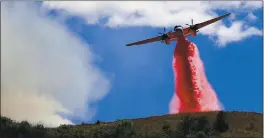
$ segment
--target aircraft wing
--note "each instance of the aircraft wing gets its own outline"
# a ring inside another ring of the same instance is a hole
[[[191,33],[190,32],[191,29],[193,30],[197,30],[201,28],[211,24],[224,18],[230,15],[232,13],[228,13],[228,14],[223,15],[213,19],[200,23],[196,24],[191,28],[190,28],[191,27],[184,28],[183,33],[184,31],[184,35],[185,34]]]
[[[228,14],[223,15],[213,19],[200,23],[194,25],[190,27],[184,28],[183,31],[184,35],[190,35],[191,32],[192,34],[192,30],[196,30],[195,31],[201,28],[211,24],[224,18],[230,15],[232,13],[228,13]],[[136,42],[125,45],[127,46],[139,45],[143,44],[150,43],[162,40],[162,36],[159,36],[151,38]],[[171,38],[173,39],[178,37],[176,36],[178,35],[182,35],[176,32],[168,32],[167,35]]]
[[[128,46],[139,45],[143,44],[150,43],[154,42],[159,41],[161,40],[161,36],[158,36],[156,37],[151,38],[136,42],[125,45]]]

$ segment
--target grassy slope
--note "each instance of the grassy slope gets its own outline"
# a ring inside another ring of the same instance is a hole
[[[213,127],[216,120],[217,115],[219,115],[219,112],[208,112],[204,113],[198,113],[186,114],[172,115],[156,116],[145,118],[129,120],[121,120],[113,122],[105,123],[101,122],[97,122],[97,124],[84,124],[80,125],[72,126],[63,125],[57,128],[52,128],[46,129],[39,126],[37,127],[39,128],[27,126],[25,122],[23,124],[10,125],[3,124],[3,118],[1,118],[1,138],[5,135],[12,135],[10,134],[4,134],[2,127],[4,126],[8,129],[4,132],[7,133],[7,130],[14,136],[11,137],[17,137],[18,132],[25,137],[39,137],[37,138],[46,137],[84,137],[88,138],[90,137],[94,138],[99,137],[115,138],[138,137],[152,137],[154,138],[159,137],[163,138],[167,137],[171,137],[175,138],[180,133],[176,133],[182,125],[183,120],[186,120],[186,116],[193,118],[205,117],[208,121],[210,125],[213,130],[211,134],[218,137],[230,137],[240,138],[244,137],[251,138],[263,138],[263,114],[258,113],[242,112],[224,112],[224,118],[219,122],[228,122],[229,129],[226,131],[221,133]],[[203,125],[198,127],[199,128],[203,128]],[[207,131],[204,128],[203,133]],[[191,126],[195,126],[193,123]],[[186,135],[182,137],[187,137]],[[201,137],[203,138],[207,136]]]

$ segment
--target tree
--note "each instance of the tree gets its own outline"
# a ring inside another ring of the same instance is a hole
[[[194,138],[209,138],[208,134],[207,134],[203,131],[199,131],[196,135],[196,137]]]
[[[195,138],[199,137],[200,138],[204,138],[208,137],[212,135],[212,129],[211,125],[206,117],[193,117],[188,116],[184,117],[183,121],[179,124],[176,138]]]
[[[134,133],[132,126],[133,128],[133,123],[131,121],[125,120],[121,120],[118,124],[117,128],[116,129],[116,138],[124,138],[122,137],[128,138],[133,137],[135,135],[135,131]]]
[[[179,138],[185,138],[190,132],[192,126],[194,122],[194,118],[188,115],[186,116],[184,116],[182,122],[179,123],[178,128],[176,133],[176,137]]]
[[[102,122],[99,120],[97,120],[95,124],[100,124]]]
[[[31,138],[30,137],[32,136],[32,132],[31,125],[26,121],[22,121],[19,126],[18,129],[18,134],[22,136],[23,137]]]
[[[171,127],[167,122],[165,122],[162,127],[163,132],[169,137],[170,137],[172,132]]]
[[[217,114],[216,121],[214,123],[214,130],[221,133],[225,132],[229,129],[229,125],[225,114],[223,111],[221,111]]]

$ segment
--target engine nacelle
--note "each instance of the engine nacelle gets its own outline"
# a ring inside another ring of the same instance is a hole
[[[197,32],[198,31],[193,31],[192,29],[191,34],[191,36],[196,36]]]
[[[165,44],[169,45],[170,43],[170,39],[169,38],[165,38],[164,43],[165,41]]]

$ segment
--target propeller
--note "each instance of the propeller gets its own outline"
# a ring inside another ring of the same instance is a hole
[[[163,40],[167,37],[169,36],[167,36],[166,27],[163,28],[163,33],[159,32],[160,33],[157,33],[161,35],[161,39],[163,43]]]
[[[189,30],[188,28],[189,32],[191,30],[198,32],[200,31],[195,29],[195,25],[193,25],[193,19],[191,19],[191,25],[187,24],[185,25],[189,26]]]
[[[193,19],[191,19],[191,25],[187,24],[184,24],[191,27],[193,26]]]
[[[166,28],[164,27],[163,29],[164,33],[159,32],[158,34],[166,34]]]

